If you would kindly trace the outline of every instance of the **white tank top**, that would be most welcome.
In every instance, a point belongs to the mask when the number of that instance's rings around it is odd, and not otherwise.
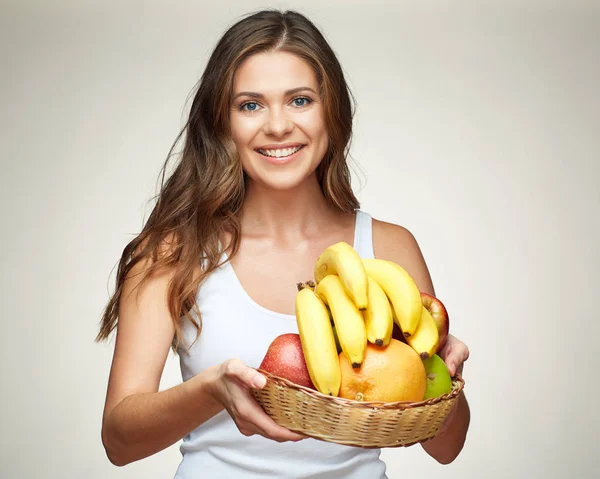
[[[278,443],[258,435],[247,437],[240,433],[229,414],[224,410],[185,436],[180,447],[182,458],[174,479],[259,479],[269,478],[384,479],[386,467],[380,456],[380,450],[344,446],[310,438],[295,442]],[[185,346],[195,340],[196,330],[186,321],[183,327],[183,345],[178,350],[183,381],[187,380],[208,367],[219,364],[230,358],[239,358],[248,366],[258,368],[268,347],[274,338],[281,334],[298,332],[295,316],[271,311],[254,302],[243,288],[230,264],[226,263],[207,278],[198,292],[198,304],[202,315],[202,331],[198,340],[188,351]],[[372,217],[359,209],[356,216],[354,247],[362,258],[373,258]]]

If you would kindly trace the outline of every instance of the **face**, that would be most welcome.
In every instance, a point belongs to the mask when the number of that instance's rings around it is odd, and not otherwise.
[[[238,151],[244,170],[251,180],[272,189],[282,190],[294,188],[310,177],[326,153],[328,144],[328,133],[325,124],[323,106],[318,93],[319,89],[315,73],[307,63],[296,55],[284,52],[270,52],[252,55],[240,65],[234,77],[230,120],[232,137]]]

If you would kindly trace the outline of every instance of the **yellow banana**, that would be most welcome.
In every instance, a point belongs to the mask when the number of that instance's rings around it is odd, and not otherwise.
[[[393,328],[393,324],[392,309],[388,297],[378,283],[369,276],[368,279],[368,296],[369,300],[367,308],[363,313],[368,341],[379,346],[387,346],[392,336]]]
[[[427,359],[433,356],[437,350],[439,342],[439,334],[434,320],[429,311],[424,307],[422,307],[422,315],[417,329],[414,334],[406,339],[408,344],[420,355],[422,359]]]
[[[330,309],[334,322],[338,339],[343,352],[354,369],[360,367],[364,359],[367,343],[366,330],[363,316],[345,290],[339,275],[326,275],[317,286],[316,293]]]
[[[359,310],[366,310],[368,301],[368,286],[367,277],[364,266],[358,253],[355,249],[345,242],[339,242],[330,246],[323,251],[318,258],[315,264],[314,273],[316,283],[319,284],[327,275],[337,275],[339,276],[346,291]]]
[[[402,331],[403,335],[407,338],[414,334],[421,318],[422,303],[419,290],[411,276],[400,266],[393,262],[380,259],[364,258],[363,262],[366,271],[369,276],[379,284],[388,297],[393,307],[394,319]]]
[[[341,383],[341,372],[337,350],[332,328],[326,306],[313,290],[314,284],[306,283],[299,283],[295,303],[296,318],[303,351],[309,374],[313,384],[319,392],[332,396],[338,396]]]

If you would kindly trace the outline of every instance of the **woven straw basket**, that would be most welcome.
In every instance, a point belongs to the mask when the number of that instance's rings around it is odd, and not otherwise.
[[[458,373],[452,380],[453,390],[445,395],[419,402],[399,402],[391,403],[351,401],[343,398],[327,396],[312,389],[297,385],[285,379],[260,369],[259,370],[267,379],[267,383],[263,389],[251,389],[253,395],[265,411],[276,423],[293,431],[321,440],[340,444],[368,448],[405,447],[433,438],[440,429],[445,419],[457,400],[464,386],[464,381]]]

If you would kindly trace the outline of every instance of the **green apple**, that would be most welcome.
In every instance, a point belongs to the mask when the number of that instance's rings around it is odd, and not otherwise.
[[[452,380],[447,367],[443,359],[435,353],[433,356],[423,361],[427,375],[426,388],[424,400],[441,396],[452,391]]]

